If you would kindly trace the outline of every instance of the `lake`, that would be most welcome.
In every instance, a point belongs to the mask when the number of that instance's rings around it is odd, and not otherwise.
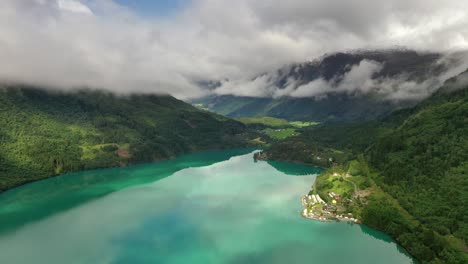
[[[326,263],[413,263],[412,259],[386,235],[363,226],[349,223],[323,223],[301,218],[300,196],[308,191],[320,169],[308,166],[278,162],[254,161],[252,149],[238,149],[225,151],[213,151],[181,156],[174,160],[128,167],[97,170],[69,174],[29,184],[0,194],[0,263],[42,263],[46,264],[117,263]]]

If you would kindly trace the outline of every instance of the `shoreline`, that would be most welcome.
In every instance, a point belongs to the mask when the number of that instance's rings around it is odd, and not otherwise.
[[[300,212],[301,216],[307,219],[323,222],[348,222],[352,223],[361,224],[363,222],[356,218],[350,216],[353,215],[337,214],[329,211],[323,208],[330,206],[322,200],[321,200],[319,196],[317,195],[322,202],[316,202],[311,203],[307,202],[312,200],[311,196],[315,202],[315,199],[314,195],[304,195],[300,197],[303,208],[302,212]],[[319,209],[320,214],[318,214],[312,210],[312,205],[316,209],[323,205],[322,209]]]
[[[322,169],[324,172],[324,170],[329,169],[328,168],[321,165],[316,165],[312,163],[303,162],[294,160],[280,159],[271,158],[265,155],[262,149],[261,152],[258,153],[256,157],[258,160],[267,161],[273,161],[284,162],[301,165],[305,165]]]
[[[155,160],[149,162],[147,161],[138,162],[138,161],[130,163],[117,165],[118,166],[98,166],[94,168],[79,170],[70,171],[62,173],[56,174],[30,179],[27,180],[16,185],[11,186],[4,189],[0,189],[0,195],[7,192],[27,185],[46,180],[63,176],[69,174],[78,173],[88,171],[96,171],[115,168],[123,168],[133,166],[139,166],[143,165],[170,161],[186,155],[190,155],[214,151],[237,150],[249,150],[254,151],[263,149],[260,147],[245,146],[247,147],[230,148],[222,149],[224,148],[210,149],[203,149],[191,151]]]

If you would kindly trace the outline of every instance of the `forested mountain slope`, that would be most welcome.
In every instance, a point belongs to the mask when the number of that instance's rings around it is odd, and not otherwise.
[[[418,111],[405,120],[402,125],[377,141],[368,152],[371,164],[380,172],[383,188],[397,199],[402,206],[428,227],[443,235],[451,234],[466,241],[468,237],[468,89],[461,90],[449,93],[441,92],[423,104]]]
[[[119,96],[104,92],[92,91],[84,91],[73,93],[50,92],[29,87],[12,87],[2,86],[0,90],[0,191],[31,181],[67,172],[103,167],[120,166],[140,162],[147,162],[169,158],[179,154],[198,150],[240,147],[246,144],[246,127],[241,123],[196,108],[170,96],[145,95]]]
[[[361,124],[324,126],[303,131],[301,136],[293,138],[275,144],[264,154],[270,159],[284,159],[328,166],[337,161],[342,167],[363,153],[373,173],[369,175],[378,186],[399,203],[397,208],[383,198],[372,199],[364,209],[363,222],[373,227],[390,234],[412,254],[424,262],[445,263],[463,263],[467,262],[468,214],[468,86],[453,85],[457,79],[463,79],[466,73],[450,81],[435,94],[414,108],[396,112],[382,120]],[[411,214],[409,219],[402,210]]]

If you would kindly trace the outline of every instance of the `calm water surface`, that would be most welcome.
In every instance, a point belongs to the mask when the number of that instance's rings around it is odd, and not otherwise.
[[[208,152],[183,156],[175,160],[137,166],[99,170],[70,174],[26,185],[0,195],[0,263],[42,263],[46,264],[117,263],[286,263],[413,263],[412,259],[385,235],[359,225],[344,223],[321,223],[302,218],[299,214],[301,207],[299,197],[308,190],[320,169],[288,163],[254,161],[251,149]]]

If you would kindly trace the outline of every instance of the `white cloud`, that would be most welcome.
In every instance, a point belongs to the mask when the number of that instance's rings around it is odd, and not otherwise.
[[[372,77],[373,74],[381,71],[383,67],[380,63],[373,61],[366,60],[362,60],[359,64],[352,67],[350,71],[346,73],[342,80],[339,84],[336,90],[349,92],[360,91],[364,93],[369,93],[375,85],[374,81]]]
[[[57,1],[58,7],[62,10],[63,10],[71,12],[88,14],[92,14],[92,11],[87,6],[76,0],[59,0]]]
[[[345,73],[341,76],[336,76],[328,81],[321,77],[306,83],[301,80],[295,80],[290,76],[284,86],[279,86],[277,82],[284,77],[279,74],[265,74],[253,80],[235,81],[226,81],[218,88],[214,90],[214,94],[225,95],[230,94],[240,96],[263,97],[271,97],[275,98],[285,96],[300,98],[312,98],[320,99],[325,97],[332,93],[363,94],[374,93],[384,100],[411,100],[416,101],[421,100],[427,97],[439,88],[449,76],[455,76],[459,74],[461,69],[466,69],[463,63],[454,67],[443,73],[437,76],[433,76],[423,81],[410,80],[404,73],[391,77],[378,77],[374,76],[382,71],[384,65],[378,62],[364,59],[360,63],[353,66]],[[439,63],[449,63],[453,64],[449,57],[444,57]],[[458,84],[466,79],[459,78]]]
[[[293,62],[302,62],[329,52],[363,48],[383,48],[398,45],[416,49],[444,51],[468,47],[468,2],[456,0],[393,0],[383,3],[371,0],[292,0],[288,1],[254,0],[195,0],[183,10],[174,16],[161,18],[143,18],[110,0],[1,0],[0,8],[0,79],[69,89],[85,86],[103,88],[118,92],[169,93],[181,98],[200,96],[207,93],[194,83],[201,80],[232,80],[216,91],[221,94],[233,92],[243,95],[266,96],[281,96],[293,90],[291,81],[288,92],[276,89],[261,77],[249,85],[247,81],[262,72],[267,72]],[[311,84],[294,93],[299,94],[318,89],[321,84]],[[351,83],[363,81],[362,76],[357,73],[348,77]],[[354,89],[348,85],[344,90]]]
[[[240,81],[225,81],[221,82],[221,86],[215,89],[213,93],[220,95],[234,95],[239,96],[262,97],[270,97],[271,95],[272,89],[274,89],[273,85],[269,81],[269,75],[263,75],[258,77],[253,80],[245,81],[246,82]]]
[[[284,96],[299,97],[314,97],[323,95],[332,92],[345,92],[352,93],[357,91],[365,93],[369,92],[375,85],[372,75],[382,69],[382,65],[374,61],[362,60],[359,64],[352,66],[350,70],[342,76],[338,76],[340,80],[334,79],[330,81],[319,78],[305,84],[299,84],[299,80],[289,77],[284,85],[280,87],[277,82],[286,76],[290,72],[291,68],[285,67],[279,72],[264,74],[252,80],[234,81],[224,81],[219,88],[215,89],[214,93],[220,95],[226,95],[228,94],[240,96],[263,97],[271,97],[275,98]]]
[[[333,89],[332,85],[328,82],[321,78],[318,79],[310,82],[304,85],[299,86],[296,90],[292,91],[289,95],[289,96],[296,97],[317,97],[325,94],[333,90]]]

